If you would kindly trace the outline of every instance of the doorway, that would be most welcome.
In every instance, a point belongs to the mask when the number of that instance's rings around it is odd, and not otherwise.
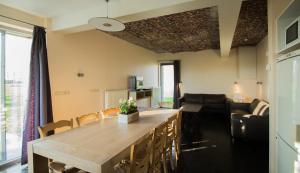
[[[172,63],[161,63],[160,66],[160,76],[161,94],[161,107],[172,108],[174,103],[173,101],[174,93],[174,64]]]

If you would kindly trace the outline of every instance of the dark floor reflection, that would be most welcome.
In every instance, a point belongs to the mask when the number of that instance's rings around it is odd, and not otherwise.
[[[192,143],[182,145],[182,155],[177,172],[188,173],[258,173],[268,173],[268,143],[238,140],[232,141],[230,134],[230,123],[228,119],[217,116],[204,116],[200,118],[199,125],[199,131],[194,137]]]

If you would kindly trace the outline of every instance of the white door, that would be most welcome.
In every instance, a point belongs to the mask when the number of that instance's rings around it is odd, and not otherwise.
[[[294,171],[297,169],[296,168],[297,154],[294,150],[287,145],[284,141],[279,138],[277,140],[278,159],[277,168],[277,173],[298,173]]]
[[[293,88],[295,85],[295,80],[293,80],[293,74],[294,68],[293,63],[294,59],[289,59],[282,61],[277,64],[277,81],[276,79],[277,85],[277,104],[276,109],[277,107],[277,132],[278,134],[282,139],[296,150],[295,146],[296,136],[296,127],[293,121],[293,96],[294,98],[293,92]]]

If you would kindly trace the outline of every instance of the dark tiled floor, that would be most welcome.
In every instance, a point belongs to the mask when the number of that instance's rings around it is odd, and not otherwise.
[[[177,172],[188,173],[249,173],[268,173],[268,144],[260,142],[253,142],[237,140],[233,143],[230,134],[230,122],[224,118],[213,116],[205,116],[200,119],[199,126],[200,128],[199,132],[193,140],[198,142],[193,144],[181,146],[183,152],[179,167]]]
[[[208,116],[200,118],[199,124],[200,130],[193,140],[197,143],[182,146],[182,154],[178,168],[176,172],[181,173],[268,173],[268,148],[267,144],[259,143],[255,142],[239,141],[232,142],[230,134],[230,125],[229,120],[215,116]],[[16,165],[6,170],[0,170],[0,173],[26,173],[28,169],[21,170],[20,165]]]

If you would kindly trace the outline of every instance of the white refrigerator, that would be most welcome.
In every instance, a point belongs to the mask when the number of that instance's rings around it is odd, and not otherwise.
[[[276,107],[277,109],[276,113],[277,123],[277,173],[295,173],[299,172],[298,167],[298,160],[299,150],[298,146],[300,142],[299,136],[300,134],[299,128],[296,124],[300,125],[300,50],[296,50],[277,59],[276,76],[276,97],[277,103]]]

